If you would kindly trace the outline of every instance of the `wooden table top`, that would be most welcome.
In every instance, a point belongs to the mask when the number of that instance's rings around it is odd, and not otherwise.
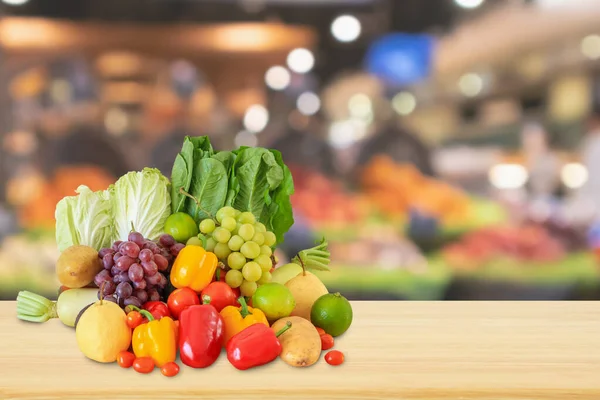
[[[198,371],[184,366],[175,378],[164,378],[158,370],[146,376],[113,364],[99,364],[85,358],[78,350],[73,329],[65,326],[55,319],[40,325],[16,320],[16,302],[0,302],[0,399],[186,399],[298,400],[303,399],[408,399],[449,400],[600,399],[600,303],[592,302],[353,302],[354,321],[349,331],[337,339],[335,348],[345,353],[347,362],[337,367],[328,366],[322,359],[312,367],[302,369],[291,367],[278,360],[264,367],[246,371],[237,371],[228,362],[224,354],[212,367]]]

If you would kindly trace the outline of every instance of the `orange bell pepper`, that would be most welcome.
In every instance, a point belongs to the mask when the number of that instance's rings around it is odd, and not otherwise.
[[[140,311],[149,321],[140,325],[135,328],[132,337],[132,350],[137,358],[144,357],[148,357],[152,358],[155,364],[159,368],[170,362],[176,361],[178,336],[178,324],[169,317],[164,317],[159,320],[155,320],[151,314],[145,310]]]
[[[173,264],[170,274],[170,278],[172,285],[176,288],[181,288],[188,287],[198,293],[211,283],[218,265],[218,260],[215,254],[207,251],[200,246],[190,245],[186,245],[179,253]]]
[[[238,300],[241,306],[242,307],[228,306],[222,309],[220,313],[224,321],[224,337],[223,344],[225,347],[229,339],[249,326],[256,324],[263,324],[269,327],[268,321],[264,313],[260,309],[248,307],[243,296],[241,296]]]

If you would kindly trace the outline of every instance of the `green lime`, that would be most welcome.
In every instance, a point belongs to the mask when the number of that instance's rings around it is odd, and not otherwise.
[[[260,309],[264,313],[268,320],[275,320],[289,316],[294,309],[296,304],[293,296],[290,290],[282,284],[272,282],[270,283],[262,284],[257,289],[252,298],[253,307]]]
[[[164,229],[165,233],[170,234],[178,243],[186,243],[191,237],[199,235],[198,227],[193,218],[189,215],[183,212],[179,212],[169,216],[166,221]]]
[[[341,335],[349,328],[352,322],[353,316],[352,308],[348,300],[338,293],[326,294],[318,298],[313,305],[311,311],[311,322],[317,327],[321,328],[334,337]]]

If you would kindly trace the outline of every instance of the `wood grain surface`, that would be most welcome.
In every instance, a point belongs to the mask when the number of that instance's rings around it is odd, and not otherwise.
[[[73,330],[54,320],[39,325],[16,320],[15,302],[0,302],[0,399],[203,399],[259,400],[358,399],[407,399],[450,400],[600,399],[600,302],[354,302],[354,322],[349,331],[337,340],[335,348],[345,352],[347,362],[337,367],[328,366],[322,359],[314,366],[302,369],[288,366],[280,360],[255,370],[237,371],[228,363],[224,354],[213,366],[199,371],[185,367],[175,378],[164,378],[157,369],[147,376],[119,368],[116,364],[98,364],[83,357],[77,347]]]

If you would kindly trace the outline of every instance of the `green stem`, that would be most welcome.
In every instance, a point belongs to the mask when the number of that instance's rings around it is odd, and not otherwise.
[[[278,337],[286,331],[291,328],[292,324],[292,322],[290,321],[288,321],[285,326],[278,331],[275,335],[277,337]]]
[[[248,308],[245,298],[242,295],[238,300],[239,304],[241,305],[240,310],[240,315],[244,318],[249,315],[251,315],[251,314]]]
[[[152,321],[155,320],[155,319],[151,313],[149,311],[145,310],[139,310],[140,314],[147,318],[148,321]]]
[[[141,314],[149,320],[147,321],[151,321],[155,319],[152,314],[148,311],[140,308],[134,305],[128,305],[127,308],[128,306],[131,310],[139,312]]]
[[[216,273],[216,280],[219,281],[220,281],[220,273],[221,269],[222,268],[218,267]]]
[[[209,305],[211,301],[211,297],[209,295],[206,295],[202,296],[202,299],[203,305]]]
[[[17,318],[23,320],[30,322],[35,322],[39,323],[48,321],[50,319],[59,317],[56,310],[56,303],[44,297],[34,293],[26,291],[22,291],[18,293],[17,300]]]

